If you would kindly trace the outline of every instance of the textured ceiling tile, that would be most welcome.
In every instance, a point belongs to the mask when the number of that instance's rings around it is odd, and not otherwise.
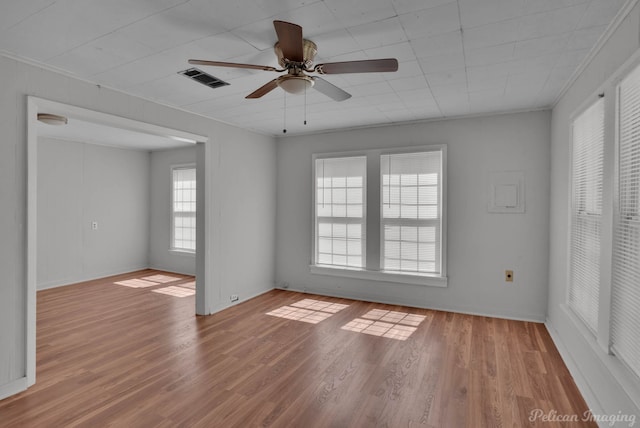
[[[462,35],[460,29],[455,31],[433,36],[420,38],[411,40],[410,44],[417,58],[426,58],[456,52],[463,52]]]
[[[465,49],[465,57],[467,66],[479,66],[497,64],[509,61],[514,59],[514,55],[516,43],[513,42],[500,45],[486,47],[475,49]]]
[[[465,49],[475,49],[493,46],[500,45],[518,40],[518,22],[517,18],[496,23],[488,24],[472,28],[465,28],[463,31],[463,38]]]
[[[460,69],[465,67],[464,56],[461,52],[456,52],[448,54],[435,56],[427,58],[419,59],[420,65],[425,73],[432,73]]]
[[[519,19],[518,32],[519,40],[543,37],[571,31],[575,29],[581,17],[587,8],[588,3],[583,3],[578,5],[561,9],[558,9],[548,12],[525,16]]]
[[[400,42],[402,43],[364,50],[369,59],[388,58],[396,58],[401,63],[415,59],[415,54],[409,42]]]
[[[351,1],[337,0],[324,0],[324,2],[334,15],[339,22],[346,27],[361,25],[382,20],[396,16],[392,3],[386,0],[355,0]]]
[[[485,0],[481,1],[475,0],[459,0],[460,14],[463,28],[465,29],[506,20],[523,15],[524,11],[524,0]]]
[[[427,9],[434,7],[443,5],[449,3],[454,3],[458,0],[392,0],[392,4],[395,10],[398,15],[417,11]]]
[[[395,17],[378,22],[357,26],[349,29],[350,33],[362,49],[370,49],[390,45],[394,45],[407,40],[406,36],[399,19]]]
[[[400,15],[399,18],[407,36],[410,40],[460,30],[460,22],[457,3],[447,3],[443,5]]]
[[[4,0],[0,20],[0,50],[84,77],[102,85],[140,95],[264,133],[280,136],[286,112],[291,134],[398,121],[549,106],[623,4],[625,0],[381,0],[344,2],[336,0],[153,0],[28,0]],[[354,95],[349,100],[339,103],[312,89],[304,96],[287,95],[279,88],[256,100],[245,100],[246,95],[275,77],[278,73],[226,67],[200,67],[205,71],[231,84],[214,91],[175,73],[191,67],[186,60],[193,58],[276,66],[274,18],[301,24],[305,36],[319,44],[315,63],[395,57],[399,60],[398,72],[327,75],[324,79]],[[301,125],[306,103],[309,126]]]
[[[577,28],[586,28],[604,25],[608,25],[617,13],[626,2],[626,0],[608,0],[604,1],[600,0],[592,0],[589,4],[589,6],[579,21]]]

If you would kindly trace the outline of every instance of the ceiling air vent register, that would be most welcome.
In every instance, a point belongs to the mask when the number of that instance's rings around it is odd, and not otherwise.
[[[178,72],[178,73],[198,82],[211,88],[217,88],[223,86],[229,85],[230,84],[219,79],[196,68],[192,68]]]

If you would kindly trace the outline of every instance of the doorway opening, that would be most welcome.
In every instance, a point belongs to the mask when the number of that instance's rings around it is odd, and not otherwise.
[[[36,295],[38,290],[85,281],[140,269],[168,266],[166,270],[196,276],[196,283],[192,289],[196,296],[194,314],[204,298],[204,273],[204,258],[197,255],[207,242],[199,242],[197,250],[176,252],[170,245],[173,235],[170,210],[161,208],[172,203],[171,170],[166,164],[184,164],[188,159],[197,173],[191,186],[194,194],[192,233],[204,224],[206,195],[204,183],[196,184],[204,178],[207,165],[206,144],[208,137],[28,96],[27,266],[26,374],[28,386],[35,383],[36,365]],[[165,245],[167,254],[152,254],[152,248],[157,249]],[[59,127],[45,121],[57,115]],[[204,241],[208,238],[200,234]]]

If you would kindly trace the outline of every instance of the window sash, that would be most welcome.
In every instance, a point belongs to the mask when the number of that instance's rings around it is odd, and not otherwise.
[[[613,242],[613,267],[611,301],[610,348],[636,375],[640,376],[640,301],[640,127],[640,67],[636,67],[618,86],[618,155],[616,160],[618,175],[617,180],[618,200],[615,208]]]
[[[573,123],[572,142],[572,197],[570,239],[570,275],[567,300],[568,305],[593,333],[597,334],[599,307],[602,216],[604,149],[604,99],[599,99],[576,118]]]
[[[196,169],[192,166],[173,166],[171,176],[172,180],[171,219],[171,244],[170,248],[173,250],[189,252],[195,252],[196,248]]]
[[[314,261],[316,265],[336,267],[361,269],[366,267],[366,156],[346,156],[344,157],[316,158],[314,183],[315,187],[314,214],[315,219],[314,238]]]
[[[381,156],[380,165],[381,198],[380,205],[380,222],[381,226],[380,243],[381,267],[383,271],[400,273],[440,275],[442,271],[442,181],[443,159],[442,151],[438,149],[413,152],[389,153]]]

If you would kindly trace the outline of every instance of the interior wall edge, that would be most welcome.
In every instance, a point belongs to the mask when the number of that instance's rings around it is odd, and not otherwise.
[[[19,378],[8,383],[0,386],[0,401],[11,396],[27,390],[28,386],[28,380],[26,376]]]

